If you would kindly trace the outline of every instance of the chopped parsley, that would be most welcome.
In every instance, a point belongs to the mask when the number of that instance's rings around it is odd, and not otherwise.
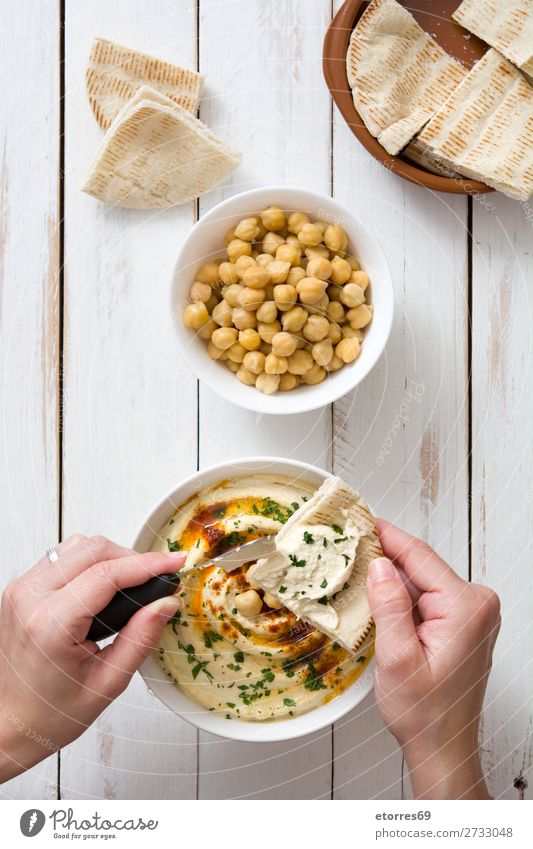
[[[305,688],[312,691],[316,691],[322,689],[327,689],[326,685],[323,684],[320,679],[321,677],[311,662],[308,666],[309,673],[309,677],[304,684]]]
[[[216,632],[211,630],[208,630],[203,633],[203,640],[207,649],[212,648],[213,644],[218,641],[222,641],[223,637]]]
[[[346,536],[342,536],[344,537],[335,538],[334,541],[335,544],[338,544],[342,542],[347,540],[349,538]]]
[[[244,653],[241,651],[236,651],[238,652],[234,653],[234,658],[237,663],[243,663],[244,661]]]
[[[342,535],[343,535],[344,532],[342,528],[335,524],[332,524],[332,528],[337,534]]]
[[[216,518],[223,518],[226,513],[226,508],[221,508],[213,512],[213,516]]]
[[[286,586],[281,585],[278,590],[279,593],[282,594],[286,592],[287,588]]]
[[[322,605],[326,605],[328,604],[328,600],[327,596],[320,597],[322,598],[317,599],[317,603],[321,604]]]
[[[364,663],[366,660],[366,656],[362,655],[357,658],[357,662],[362,663]]]
[[[351,560],[349,556],[345,554],[342,555],[345,560],[345,568],[349,565],[350,561]]]
[[[236,705],[235,703],[229,703],[229,702],[225,704],[230,708],[233,709],[237,706]]]
[[[327,587],[328,583],[326,578],[324,578],[320,585],[320,588],[324,589]]]
[[[304,542],[307,544],[311,544],[315,542],[313,535],[309,532],[305,531],[303,535]]]
[[[298,560],[296,556],[297,555],[292,554],[288,556],[290,561],[292,565],[296,567],[305,567],[307,563],[307,560],[303,559]]]
[[[296,702],[293,699],[289,698],[284,698],[283,700],[283,704],[288,707],[292,707],[296,706]]]
[[[167,542],[168,550],[171,552],[177,552],[181,550],[181,545],[179,541],[173,541],[169,539],[171,538],[167,538]]]

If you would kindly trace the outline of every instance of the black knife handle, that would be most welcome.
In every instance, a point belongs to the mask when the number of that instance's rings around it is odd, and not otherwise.
[[[155,577],[140,585],[118,591],[110,602],[93,620],[87,636],[88,640],[99,641],[121,630],[137,610],[153,601],[173,594],[180,583],[180,577],[174,573]]]

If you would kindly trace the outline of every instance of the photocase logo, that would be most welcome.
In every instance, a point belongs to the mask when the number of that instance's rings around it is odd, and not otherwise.
[[[23,813],[20,819],[20,829],[23,835],[27,837],[32,837],[40,833],[40,832],[44,826],[46,819],[45,815],[40,809],[29,809]]]

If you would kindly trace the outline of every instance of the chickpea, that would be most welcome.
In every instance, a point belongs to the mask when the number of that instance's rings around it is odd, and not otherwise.
[[[280,381],[280,376],[276,374],[267,374],[263,371],[257,378],[256,383],[256,387],[265,394],[269,395],[277,391]]]
[[[265,228],[270,231],[277,231],[283,229],[286,225],[286,219],[285,214],[282,209],[276,206],[270,206],[261,213],[261,220]]]
[[[360,270],[360,265],[357,259],[354,257],[347,255],[345,258],[350,265],[350,266],[353,271],[357,271]]]
[[[299,378],[295,375],[287,372],[280,376],[279,391],[289,391],[295,388],[299,385]]]
[[[239,364],[232,361],[229,359],[225,359],[224,363],[227,368],[234,373],[238,372],[240,368]]]
[[[334,354],[332,342],[328,339],[324,339],[313,344],[312,352],[312,356],[316,363],[321,366],[324,367],[330,362]]]
[[[272,342],[273,336],[277,333],[281,331],[281,326],[280,322],[276,320],[276,321],[269,323],[264,323],[260,322],[258,325],[258,332],[262,340],[271,346]]]
[[[203,302],[196,303],[187,305],[183,313],[183,322],[185,326],[191,329],[198,330],[209,320],[209,314],[207,308]]]
[[[336,345],[341,339],[343,335],[341,327],[336,323],[331,323],[329,329],[327,338],[331,341],[333,345]]]
[[[300,211],[295,211],[289,215],[287,225],[289,232],[298,235],[300,230],[303,225],[309,223],[310,220],[308,215]]]
[[[265,228],[261,220],[258,220],[258,229],[259,231],[255,241],[258,242],[262,241],[262,240],[265,236],[267,232],[267,228]]]
[[[328,334],[330,325],[326,317],[321,315],[310,315],[308,320],[303,329],[303,335],[309,342],[316,342],[325,338]]]
[[[268,265],[268,270],[271,282],[275,284],[281,284],[286,281],[291,267],[290,262],[276,259]]]
[[[335,322],[339,324],[345,321],[345,312],[343,307],[341,303],[336,301],[331,301],[328,305],[326,310],[328,317],[330,321]]]
[[[327,309],[329,302],[329,298],[326,291],[321,298],[311,307],[311,311],[314,312],[325,313]]]
[[[286,284],[280,284],[274,288],[274,299],[277,309],[282,312],[290,310],[296,303],[298,296],[297,291],[293,286]]]
[[[256,263],[253,257],[243,254],[237,258],[235,262],[235,267],[239,278],[241,281],[246,270],[250,267],[255,267]]]
[[[307,266],[307,276],[316,277],[325,281],[331,277],[332,271],[332,266],[329,260],[319,256],[315,256],[310,259]]]
[[[367,273],[363,271],[359,270],[353,270],[349,281],[360,286],[364,291],[370,283],[370,279]]]
[[[318,220],[314,222],[315,226],[320,229],[323,235],[329,225],[329,222],[321,220]]]
[[[232,227],[227,231],[224,238],[224,242],[226,246],[227,247],[231,241],[235,238],[235,228]]]
[[[352,328],[348,323],[341,328],[342,332],[342,338],[355,338],[359,340],[359,336],[362,332],[360,330]]]
[[[256,328],[257,324],[257,318],[256,313],[252,310],[248,310],[241,307],[235,307],[232,312],[232,324],[240,331]]]
[[[362,304],[352,309],[351,309],[347,315],[350,325],[354,329],[360,329],[368,325],[372,319],[373,307],[367,304]]]
[[[292,355],[296,349],[297,345],[297,340],[288,332],[283,331],[274,335],[272,339],[272,351],[275,356],[282,357],[288,357]]]
[[[304,304],[309,305],[315,304],[322,296],[326,290],[327,284],[318,278],[314,277],[304,277],[296,286],[300,301]]]
[[[227,245],[227,251],[228,257],[231,262],[235,262],[240,256],[246,255],[251,257],[252,249],[250,242],[245,241],[237,238],[235,238]]]
[[[245,328],[239,332],[239,344],[247,351],[254,351],[260,348],[261,343],[261,339],[256,329],[250,328]]]
[[[255,375],[258,375],[264,371],[265,355],[259,351],[252,351],[245,354],[243,361],[243,366],[249,371]]]
[[[327,292],[330,302],[334,301],[335,302],[340,302],[340,295],[342,290],[341,286],[339,286],[334,284],[330,284],[327,288]]]
[[[267,300],[257,309],[257,318],[258,322],[265,323],[271,323],[276,320],[278,311],[275,302],[271,300]]]
[[[310,247],[305,249],[305,254],[308,259],[313,259],[318,256],[329,261],[329,252],[325,245],[316,245],[316,247]]]
[[[363,289],[355,283],[349,282],[343,287],[340,294],[340,301],[350,309],[361,305],[365,300],[365,295]]]
[[[332,358],[328,364],[323,367],[329,372],[337,371],[344,366],[343,360],[339,358],[335,353]]]
[[[190,288],[189,296],[191,303],[197,303],[201,302],[207,304],[212,296],[212,292],[211,285],[197,281],[195,281]]]
[[[201,338],[209,341],[213,332],[217,327],[216,323],[210,317],[209,320],[197,331],[197,335]]]
[[[266,268],[269,264],[273,262],[273,258],[271,254],[267,253],[262,253],[257,255],[255,259],[257,264],[261,266]]]
[[[219,265],[214,262],[210,262],[201,266],[197,269],[195,277],[197,281],[211,285],[217,284],[220,280],[219,273]]]
[[[235,237],[245,241],[251,242],[255,240],[259,234],[258,220],[254,217],[245,219],[241,220],[235,229]]]
[[[309,314],[304,308],[298,305],[288,311],[283,313],[281,320],[284,330],[288,332],[295,333],[300,332],[308,320]]]
[[[223,300],[212,310],[212,318],[218,326],[229,327],[232,325],[232,309],[229,303]]]
[[[338,285],[342,285],[348,281],[352,273],[352,270],[347,260],[336,256],[331,263],[332,272],[331,273],[331,278],[334,283]]]
[[[322,241],[323,235],[320,229],[314,223],[304,223],[300,228],[298,232],[298,238],[301,243],[307,247],[317,247]]]
[[[246,310],[257,310],[257,309],[265,299],[265,291],[262,289],[256,289],[245,287],[240,295],[239,301],[239,305]]]
[[[263,598],[264,603],[269,607],[274,610],[279,610],[284,606],[282,602],[269,593],[265,591]]]
[[[220,349],[215,346],[210,340],[208,343],[207,349],[210,357],[215,360],[219,360],[224,361],[228,359],[228,355],[227,355],[226,351]]]
[[[265,372],[268,374],[273,374],[280,375],[286,372],[288,368],[287,358],[271,353],[266,356],[265,363]]]
[[[284,240],[281,236],[276,233],[269,231],[266,235],[263,240],[262,245],[263,252],[268,254],[275,255],[278,248],[285,244]]]
[[[243,362],[244,357],[246,353],[246,350],[238,341],[234,344],[227,350],[228,358],[233,362],[240,364]]]
[[[237,378],[244,384],[248,386],[255,386],[256,379],[256,375],[244,367],[242,365],[236,373]]]
[[[237,340],[238,336],[238,332],[235,328],[225,327],[219,327],[212,334],[211,340],[216,347],[222,350],[227,351]]]
[[[275,256],[277,261],[288,262],[292,266],[296,267],[299,266],[301,256],[296,247],[289,244],[283,244],[277,248]]]
[[[239,303],[239,298],[244,287],[236,283],[228,285],[223,291],[223,297],[226,302],[232,307],[237,307]]]
[[[327,374],[326,370],[316,363],[313,367],[302,376],[302,382],[308,385],[315,385],[323,381]]]
[[[297,267],[291,267],[286,282],[290,285],[296,287],[297,283],[305,277],[307,276],[305,269],[299,266]]]
[[[303,375],[313,367],[314,363],[312,356],[307,351],[301,350],[296,350],[293,355],[288,358],[288,370],[291,374],[298,375]]]
[[[343,338],[337,345],[335,349],[335,354],[346,363],[351,363],[359,356],[360,350],[359,342],[354,338]]]
[[[252,266],[254,267],[250,267],[245,270],[243,276],[243,282],[245,286],[254,289],[262,289],[267,285],[270,280],[270,273],[268,269],[257,265]]]
[[[336,224],[334,225],[328,225],[324,234],[324,242],[328,249],[332,251],[345,251],[348,243],[348,239],[344,230],[340,225]]]
[[[218,269],[220,279],[223,283],[227,285],[236,284],[239,279],[236,266],[234,263],[227,261],[221,263]]]

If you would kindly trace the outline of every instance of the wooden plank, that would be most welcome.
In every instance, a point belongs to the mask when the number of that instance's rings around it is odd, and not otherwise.
[[[531,421],[533,414],[531,387],[533,380],[531,333],[533,318],[531,287],[533,276],[533,209],[529,203],[519,204],[495,193],[487,198],[492,208],[474,202],[473,221],[473,325],[474,329],[473,370],[472,514],[473,520],[472,579],[489,585],[499,593],[502,604],[502,627],[496,647],[494,665],[487,692],[484,715],[484,760],[492,793],[498,798],[533,798],[533,760],[531,672],[531,657],[533,647],[531,561],[531,526],[533,518],[533,465]]]
[[[66,218],[64,512],[64,532],[102,533],[129,545],[146,513],[158,498],[196,468],[196,381],[180,362],[168,316],[168,295],[173,265],[181,241],[194,222],[194,204],[159,213],[107,208],[79,191],[103,135],[92,116],[84,88],[84,71],[93,36],[102,36],[195,69],[196,65],[195,3],[191,0],[177,4],[172,0],[117,0],[113,4],[99,0],[87,4],[67,3],[66,40]],[[62,753],[62,795],[69,798],[192,798],[196,789],[196,732],[149,694],[137,675],[128,689],[81,739]]]
[[[228,195],[263,184],[294,184],[329,194],[330,177],[329,101],[321,75],[320,59],[323,34],[330,17],[330,2],[295,0],[282,6],[257,0],[220,2],[200,0],[200,70],[207,76],[207,91],[201,105],[200,116],[216,133],[245,152],[244,162],[228,185],[201,199],[200,209],[205,211]],[[314,798],[331,793],[331,734],[329,730],[302,740],[274,745],[236,744],[202,733],[200,737],[199,798]],[[236,456],[270,454],[305,460],[330,468],[331,425],[330,410],[290,417],[256,416],[221,400],[200,385],[200,464],[205,465]]]
[[[58,4],[37,4],[24,0],[5,0],[2,5],[2,26],[0,32],[0,50],[3,60],[0,88],[2,111],[0,120],[0,382],[3,401],[0,464],[2,495],[0,546],[1,587],[29,568],[58,536],[58,462],[57,439],[58,420],[59,320],[59,217],[58,194],[59,156],[59,31]],[[17,779],[2,785],[2,798],[32,799],[54,798],[56,793],[57,756],[53,756]],[[27,521],[28,511],[33,511],[33,521]]]
[[[354,138],[338,113],[334,115],[334,196],[373,230],[389,259],[395,284],[395,318],[392,334],[384,356],[369,377],[356,390],[334,405],[334,471],[364,493],[376,512],[430,542],[465,578],[468,574],[467,353],[467,275],[466,198],[433,194],[392,176],[369,156]],[[337,726],[334,737],[335,767],[334,798],[399,798],[410,793],[408,786],[402,788],[401,754],[382,722],[371,696],[358,713]]]

